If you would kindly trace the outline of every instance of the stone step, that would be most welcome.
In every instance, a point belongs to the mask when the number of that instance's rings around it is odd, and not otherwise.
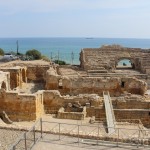
[[[107,73],[109,72],[106,70],[100,70],[97,72],[88,72],[88,75],[96,74]]]
[[[124,74],[114,74],[100,73],[95,73],[91,74],[91,73],[87,75],[90,77],[121,77],[128,76],[129,74],[128,73]],[[130,74],[130,78],[131,77],[143,78],[147,78],[147,75],[145,74]]]

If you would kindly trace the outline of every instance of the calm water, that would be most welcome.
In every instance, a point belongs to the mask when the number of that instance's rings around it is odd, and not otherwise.
[[[71,63],[73,59],[73,64],[79,64],[79,54],[82,48],[97,48],[103,45],[113,44],[117,44],[121,45],[125,47],[131,47],[136,48],[134,47],[141,48],[150,48],[150,39],[133,39],[113,38],[88,38],[90,39],[84,38],[0,38],[0,48],[4,49],[5,52],[16,51],[16,47],[17,47],[16,41],[18,40],[19,46],[19,51],[20,53],[24,53],[28,50],[35,49],[39,50],[43,55],[45,55],[50,58],[54,59],[58,59],[58,55],[60,60],[64,60],[68,63]]]

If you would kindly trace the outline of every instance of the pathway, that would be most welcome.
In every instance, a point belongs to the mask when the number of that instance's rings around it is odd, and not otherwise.
[[[108,129],[108,133],[110,133],[110,134],[114,132],[115,132],[115,122],[113,121],[115,121],[113,109],[110,97],[108,92],[103,92],[104,101],[106,114],[107,124]]]

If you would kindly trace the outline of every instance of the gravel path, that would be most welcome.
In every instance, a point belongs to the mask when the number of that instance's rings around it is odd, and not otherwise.
[[[24,132],[22,131],[18,131],[11,129],[1,129],[0,127],[0,150],[7,150],[11,145],[12,144],[16,141],[16,139]]]

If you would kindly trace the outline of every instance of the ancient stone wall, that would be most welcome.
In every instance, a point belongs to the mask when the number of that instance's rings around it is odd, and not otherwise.
[[[13,121],[28,121],[35,120],[40,117],[43,113],[43,105],[42,94],[40,93],[28,95],[19,94],[16,92],[11,92],[13,91],[8,92],[0,90],[0,111],[5,111],[9,118]]]
[[[36,60],[34,61],[15,61],[2,64],[1,63],[1,67],[0,71],[1,70],[7,69],[9,73],[11,69],[17,69],[17,68],[21,69],[21,73],[23,75],[19,76],[22,78],[23,82],[26,82],[28,78],[28,81],[36,81],[41,82],[45,81],[45,78],[46,72],[49,68],[50,66],[50,62],[48,62],[40,60]],[[23,67],[24,69],[23,71],[22,69]],[[15,67],[18,66],[20,67]]]
[[[86,106],[86,103],[89,103],[91,107],[92,106],[99,107],[97,106],[101,105],[102,101],[99,96],[95,94],[91,95],[81,95],[83,94],[76,96],[61,96],[59,91],[55,90],[48,90],[50,91],[46,90],[48,91],[43,91],[43,100],[45,113],[56,114],[61,107],[67,107],[68,103],[72,103],[73,104],[77,102],[79,102],[82,106]]]
[[[5,72],[9,72],[10,74],[10,89],[13,89],[18,87],[21,88],[22,86],[23,81],[25,84],[27,81],[26,72],[27,68],[26,67],[22,67],[16,66],[17,67],[13,67],[3,68],[3,66],[0,70],[4,71]]]
[[[8,72],[4,72],[0,71],[0,89],[9,90],[10,90],[10,73]]]
[[[110,72],[116,69],[116,66],[119,61],[123,59],[129,59],[134,66],[134,69],[141,71],[142,73],[146,73],[150,75],[149,73],[150,65],[150,60],[149,62],[150,54],[150,50],[141,49],[137,48],[127,48],[115,45],[109,46],[103,46],[100,48],[83,48],[80,54],[81,67],[85,70],[99,70],[100,68],[104,68]]]
[[[115,109],[150,109],[150,102],[146,101],[141,101],[135,100],[129,99],[131,100],[121,100],[117,101],[119,100],[113,102],[113,105]]]
[[[28,81],[38,81],[39,82],[44,81],[46,76],[46,72],[49,68],[49,66],[28,66],[27,71],[27,75]]]
[[[57,90],[59,87],[59,81],[61,77],[61,76],[57,74],[56,70],[52,67],[51,66],[49,70],[47,70],[46,75],[46,79],[45,77],[46,82],[45,89],[48,90]]]
[[[104,106],[102,107],[92,107],[86,108],[87,113],[87,117],[90,117],[95,116],[95,119],[99,121],[105,121],[106,120],[105,107]]]
[[[63,119],[67,119],[80,120],[84,120],[86,116],[86,107],[84,107],[82,112],[66,112],[65,113],[64,108],[60,108],[57,115],[57,118]]]
[[[118,110],[114,110],[114,114],[115,114],[116,121],[119,119],[127,119],[131,120],[134,119],[132,120],[136,119],[140,119],[143,125],[146,127],[150,128],[150,116],[149,112],[150,112],[149,110],[139,109],[122,109]]]
[[[143,95],[147,89],[147,83],[134,77],[91,77],[87,77],[89,76],[83,77],[78,75],[74,75],[68,76],[58,75],[56,70],[54,68],[50,68],[47,72],[46,77],[46,87],[45,85],[46,90],[59,90],[61,94],[65,95],[68,94],[72,95],[85,94],[92,94],[94,93],[102,95],[103,91],[109,91],[111,95],[115,95],[118,96],[125,91],[134,94],[138,94]]]
[[[47,74],[46,87],[47,90],[58,90],[62,93],[61,94],[67,95],[66,94],[74,95],[83,94],[92,94],[94,93],[102,95],[103,91],[109,91],[111,95],[115,95],[118,96],[125,91],[134,94],[138,94],[143,95],[147,89],[147,85],[144,81],[133,78],[125,77],[127,78],[111,77],[82,77],[78,76],[74,77],[61,76],[61,77],[58,75],[53,75]],[[60,84],[60,77],[61,79],[61,87]]]

